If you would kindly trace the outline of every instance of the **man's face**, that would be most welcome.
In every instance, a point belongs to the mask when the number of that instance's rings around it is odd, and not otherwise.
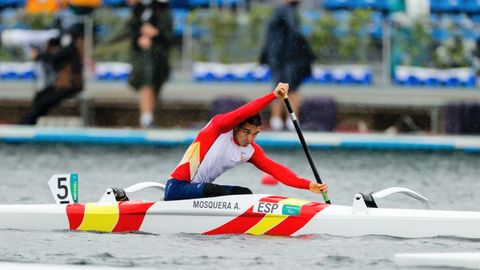
[[[257,126],[247,123],[245,123],[241,126],[237,126],[235,129],[235,137],[238,142],[240,146],[245,147],[249,145],[253,142],[255,138],[261,130],[261,126]]]

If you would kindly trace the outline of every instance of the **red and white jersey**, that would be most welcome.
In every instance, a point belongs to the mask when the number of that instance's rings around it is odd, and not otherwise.
[[[226,133],[221,134],[215,141],[203,159],[196,172],[191,179],[191,183],[210,183],[226,171],[230,169],[246,162],[250,159],[254,152],[253,146],[249,145],[247,147],[243,147],[237,144],[234,139],[233,130]]]
[[[239,146],[233,135],[233,128],[240,123],[259,112],[275,99],[274,93],[271,93],[248,103],[233,111],[215,116],[199,133],[192,144],[190,145],[176,169],[172,172],[171,177],[177,179],[197,183],[210,183],[227,170],[244,163],[248,161],[260,169],[287,185],[304,189],[309,189],[310,181],[299,177],[292,171],[285,166],[281,165],[267,157],[262,148],[255,143],[245,147]]]

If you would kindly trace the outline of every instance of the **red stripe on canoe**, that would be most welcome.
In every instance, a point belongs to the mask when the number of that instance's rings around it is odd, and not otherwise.
[[[285,236],[289,236],[296,232],[300,229],[306,224],[318,213],[328,206],[328,204],[321,203],[315,202],[310,202],[310,203],[303,205],[300,212],[298,216],[290,216],[282,222],[271,229],[264,234],[270,235]]]
[[[69,226],[71,230],[76,230],[81,224],[83,220],[85,211],[85,204],[80,204],[76,203],[78,204],[68,204],[66,207],[66,212],[69,222]]]
[[[155,203],[153,202],[126,201],[128,202],[119,202],[119,218],[117,223],[112,232],[119,232],[138,231],[142,224],[145,217],[147,210]]]
[[[253,206],[252,206],[241,215],[233,219],[219,227],[214,229],[210,231],[203,233],[209,235],[224,234],[243,234],[255,225],[261,220],[262,220],[266,213],[259,213],[253,212]],[[260,201],[265,202],[269,202],[276,203],[286,198],[281,196],[271,196],[260,199]]]

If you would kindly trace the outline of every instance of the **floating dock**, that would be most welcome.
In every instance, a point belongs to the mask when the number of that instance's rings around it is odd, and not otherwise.
[[[99,128],[68,128],[46,127],[29,127],[10,125],[2,125],[0,129],[0,141],[8,143],[57,143],[90,144],[131,145],[152,145],[168,147],[187,147],[194,139],[199,130],[187,129],[160,129],[154,130]],[[450,136],[428,135],[403,135],[381,134],[334,133],[304,132],[305,138],[311,149],[357,149],[380,150],[413,150],[436,151],[459,151],[471,153],[480,153],[480,136]],[[256,142],[264,147],[283,149],[296,148],[301,148],[296,132],[274,132],[264,131],[257,137]]]

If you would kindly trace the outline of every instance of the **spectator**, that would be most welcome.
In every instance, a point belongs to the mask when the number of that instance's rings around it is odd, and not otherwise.
[[[170,72],[169,57],[169,53],[173,38],[173,21],[169,6],[168,0],[142,0],[134,5],[131,18],[128,27],[132,41],[131,45],[132,47],[131,57],[132,71],[130,75],[129,84],[137,91],[139,91],[140,125],[143,128],[148,128],[153,126],[154,120],[154,110],[157,97],[164,83],[168,80]]]
[[[304,79],[311,75],[311,66],[314,56],[310,46],[301,31],[300,23],[300,19],[297,8],[301,0],[285,0],[284,4],[277,8],[274,12],[268,26],[265,43],[260,59],[260,62],[269,66],[272,72],[273,81],[275,85],[281,82],[289,83],[290,89],[289,98],[293,109],[298,115],[299,111],[300,95],[298,91],[301,84]],[[276,100],[272,105],[270,123],[271,128],[275,131],[283,130],[285,127],[285,121],[282,117],[283,105],[281,100]],[[287,128],[290,130],[295,130],[292,121],[286,121]]]
[[[34,46],[32,48],[32,59],[35,63],[35,71],[37,75],[37,89],[41,90],[45,89],[48,85],[52,85],[55,81],[54,58],[55,56],[61,48],[59,38],[52,38],[47,41],[46,47],[42,52],[41,48]]]
[[[84,41],[83,32],[83,25],[77,24],[72,26],[70,31],[71,41],[67,47],[63,48],[56,52],[54,41],[42,57],[49,56],[49,61],[44,62],[44,71],[46,75],[45,87],[34,95],[31,111],[20,121],[20,124],[29,125],[33,125],[37,123],[38,118],[48,113],[51,108],[59,103],[64,99],[72,97],[82,91],[84,82],[83,73]],[[48,70],[53,69],[53,72]]]

